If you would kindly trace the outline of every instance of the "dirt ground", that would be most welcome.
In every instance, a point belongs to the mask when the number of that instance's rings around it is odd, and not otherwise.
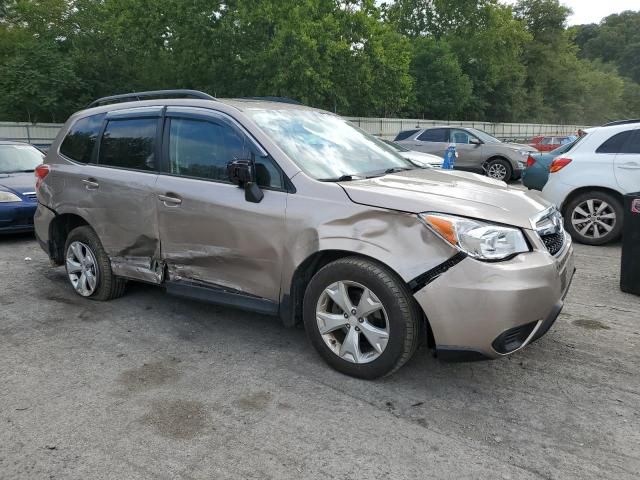
[[[275,318],[169,297],[159,288],[132,283],[123,298],[107,303],[90,302],[74,295],[61,268],[52,268],[31,235],[0,238],[0,479],[20,479],[356,479],[494,478],[503,479],[631,479],[640,477],[640,298],[618,291],[620,247],[576,247],[577,272],[563,313],[546,337],[512,357],[492,362],[450,365],[433,358],[427,349],[420,349],[414,359],[393,376],[373,383],[349,378],[329,369],[307,343],[303,329],[284,329]]]

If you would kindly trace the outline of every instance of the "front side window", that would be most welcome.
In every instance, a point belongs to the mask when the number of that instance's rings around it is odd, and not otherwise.
[[[149,118],[124,119],[110,120],[107,125],[101,141],[98,163],[102,165],[146,171],[156,171],[155,146],[158,118],[149,117]]]
[[[100,114],[82,118],[73,124],[62,143],[60,147],[60,153],[70,159],[82,163],[90,163],[94,147],[98,138],[105,114]]]
[[[331,114],[311,110],[295,109],[274,110],[258,109],[244,110],[256,123],[287,155],[295,163],[311,177],[321,180],[335,180],[345,176],[365,176],[383,173],[390,169],[411,169],[416,167],[382,141],[362,131],[340,117]]]
[[[235,159],[245,159],[249,157],[244,140],[236,132],[226,125],[205,121],[189,119],[173,118],[170,124],[169,147],[169,166],[170,174],[208,179],[228,181],[227,164]]]
[[[615,153],[622,153],[624,147],[627,142],[631,137],[634,131],[630,130],[628,131],[622,132],[612,136],[601,145],[596,151],[596,153],[606,153],[610,154]]]
[[[417,140],[428,142],[448,142],[448,134],[447,136],[448,129],[444,128],[437,128],[433,129],[425,130],[421,135],[417,137]]]
[[[37,166],[42,163],[44,156],[39,150],[29,145],[11,144],[0,144],[0,174],[5,174],[23,172],[33,172]]]
[[[460,144],[469,144],[471,139],[472,138],[474,138],[466,132],[467,131],[455,129],[451,130],[451,140],[449,140],[453,143]]]

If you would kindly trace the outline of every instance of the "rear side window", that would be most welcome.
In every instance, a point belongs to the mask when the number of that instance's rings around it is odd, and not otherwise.
[[[448,142],[447,133],[448,129],[444,128],[434,129],[425,130],[421,135],[417,137],[417,140],[428,142]]]
[[[630,130],[616,134],[603,143],[596,151],[596,153],[622,153],[624,148],[626,144],[633,134],[633,130]]]
[[[419,131],[418,129],[413,129],[415,130],[410,130],[402,131],[395,137],[394,141],[399,141],[404,140],[410,137]]]
[[[101,114],[82,118],[73,124],[63,141],[60,147],[60,153],[70,159],[82,163],[90,163],[92,155],[105,115]]]
[[[116,167],[140,170],[152,171],[156,170],[155,148],[156,134],[158,119],[151,117],[147,118],[109,120],[100,144],[99,164]]]
[[[622,153],[631,154],[640,154],[640,129],[638,130],[633,130],[631,138],[626,143],[623,147]]]

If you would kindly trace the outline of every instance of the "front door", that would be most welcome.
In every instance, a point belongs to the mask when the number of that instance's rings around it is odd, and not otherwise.
[[[279,300],[282,256],[285,239],[285,211],[287,196],[282,172],[270,158],[257,155],[258,149],[245,131],[229,117],[220,113],[193,108],[168,107],[166,114],[163,142],[163,168],[156,185],[158,218],[162,256],[168,268],[169,280],[191,282],[206,286],[217,287],[274,301]],[[254,158],[257,179],[265,196],[259,204],[246,201],[244,190],[228,181],[226,164],[232,160]]]
[[[455,166],[458,169],[472,171],[482,172],[482,166],[484,162],[484,158],[482,153],[483,149],[482,144],[474,144],[470,141],[477,138],[464,130],[458,129],[451,129],[450,142],[455,145],[458,156]]]

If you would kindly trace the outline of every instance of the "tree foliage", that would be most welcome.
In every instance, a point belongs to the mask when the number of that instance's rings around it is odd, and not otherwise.
[[[567,9],[556,0],[520,0],[513,8],[494,0],[291,0],[4,0],[0,2],[0,120],[61,121],[96,97],[129,91],[165,88],[197,88],[221,97],[275,95],[295,98],[310,105],[350,115],[402,116],[499,121],[523,121],[596,123],[607,119],[640,114],[640,13],[628,12],[605,19],[602,24],[566,29]]]

